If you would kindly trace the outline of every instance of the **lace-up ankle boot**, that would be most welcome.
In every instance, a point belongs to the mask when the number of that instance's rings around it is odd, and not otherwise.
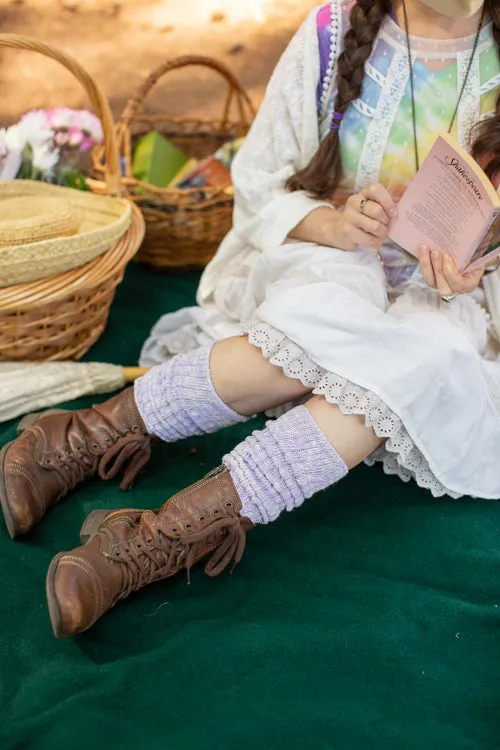
[[[9,533],[13,538],[30,530],[45,514],[48,508],[66,496],[70,490],[85,479],[97,474],[104,479],[111,479],[129,462],[121,483],[122,490],[130,488],[136,475],[150,458],[150,440],[135,403],[133,388],[129,388],[118,395],[90,409],[71,412],[51,411],[26,417],[19,425],[18,438],[4,447],[0,454],[0,500]]]
[[[192,566],[201,559],[210,555],[204,571],[210,576],[219,575],[233,559],[235,566],[240,560],[245,549],[246,531],[254,526],[249,519],[240,516],[241,503],[229,473],[225,467],[220,467],[202,480],[171,498],[159,511],[119,510],[114,512],[94,511],[87,519],[81,531],[82,546],[70,552],[57,555],[52,562],[47,577],[47,594],[50,617],[55,636],[60,638],[77,634],[89,628],[108,610],[131,593],[150,583],[168,578],[185,569],[189,575]]]

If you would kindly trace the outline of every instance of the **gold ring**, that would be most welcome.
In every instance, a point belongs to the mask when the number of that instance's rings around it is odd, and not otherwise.
[[[366,207],[367,201],[367,199],[363,197],[361,200],[360,205],[360,209],[361,213],[364,213]]]

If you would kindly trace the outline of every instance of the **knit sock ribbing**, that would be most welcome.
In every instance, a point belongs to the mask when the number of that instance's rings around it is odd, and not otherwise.
[[[274,422],[269,422],[264,430],[255,432],[224,457],[223,462],[229,470],[242,504],[241,515],[250,518],[255,524],[272,522],[285,510],[293,510],[314,494],[337,482],[347,474],[348,470],[343,460],[327,440],[306,408],[300,405]]]
[[[246,417],[239,415],[222,401],[215,390],[210,373],[210,357],[213,344],[210,344],[190,353],[176,356],[166,363],[154,368],[135,382],[134,394],[138,408],[147,430],[148,434],[156,436],[167,442],[173,442],[191,436],[214,432],[224,427],[246,421]]]

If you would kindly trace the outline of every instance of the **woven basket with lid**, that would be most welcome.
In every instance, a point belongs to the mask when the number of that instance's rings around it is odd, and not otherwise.
[[[129,194],[142,211],[146,222],[146,237],[136,259],[153,267],[166,270],[181,270],[204,267],[214,255],[222,239],[231,228],[233,204],[232,191],[219,188],[199,188],[184,190],[173,188],[159,188],[137,180],[132,176],[132,153],[135,140],[154,129],[166,137],[191,158],[202,159],[215,153],[223,144],[246,135],[255,114],[251,101],[232,72],[220,62],[203,56],[186,56],[162,63],[150,74],[126,105],[118,125],[118,139],[125,170],[124,183]],[[203,66],[219,74],[229,85],[220,120],[178,119],[165,115],[149,115],[140,113],[141,106],[149,93],[165,75],[192,66]],[[105,165],[105,157],[102,148],[93,151],[94,175],[101,177]]]
[[[126,265],[136,252],[144,236],[144,222],[140,211],[130,203],[130,222],[111,243],[110,248],[83,266],[42,279],[0,288],[0,360],[63,360],[80,358],[100,336],[105,327],[117,284],[121,281]],[[38,39],[12,34],[0,34],[0,46],[37,52],[55,60],[68,69],[84,87],[94,110],[102,122],[106,163],[103,183],[96,185],[98,191],[123,202],[118,150],[115,128],[109,106],[103,93],[91,76],[71,57]],[[48,226],[68,220],[56,212],[49,217]],[[31,183],[38,187],[41,183]],[[98,196],[87,196],[94,199]]]

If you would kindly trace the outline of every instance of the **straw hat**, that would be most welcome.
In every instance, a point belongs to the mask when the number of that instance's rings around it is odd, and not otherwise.
[[[131,224],[131,207],[129,201],[34,181],[14,180],[0,183],[0,287],[33,281],[66,271],[83,265],[109,249],[125,234]]]
[[[53,197],[40,197],[36,198],[28,196],[24,198],[7,198],[0,203],[0,248],[20,245],[52,239],[58,237],[71,236],[77,233],[79,224],[79,217],[72,207]]]

